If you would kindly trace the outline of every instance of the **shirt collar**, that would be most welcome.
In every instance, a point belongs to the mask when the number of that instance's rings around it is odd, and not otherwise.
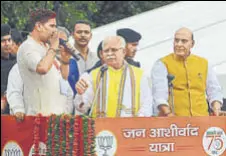
[[[185,59],[176,55],[177,54],[173,53],[173,56],[175,60],[180,61],[186,61],[190,59],[191,58],[191,54],[188,54],[190,55],[185,58]]]

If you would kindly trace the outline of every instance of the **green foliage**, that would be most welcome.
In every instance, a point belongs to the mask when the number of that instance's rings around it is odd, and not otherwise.
[[[1,17],[3,17],[1,21],[1,23],[7,23],[12,26],[11,27],[20,29],[21,30],[27,29],[28,22],[29,16],[29,12],[34,9],[37,8],[51,8],[53,7],[53,3],[49,1],[45,2],[41,1],[1,1]]]
[[[28,30],[28,26],[29,12],[36,8],[45,8],[55,10],[54,8],[55,4],[59,4],[57,15],[57,21],[58,25],[63,26],[67,28],[73,32],[74,24],[77,20],[86,20],[90,22],[94,28],[111,22],[112,22],[131,16],[168,4],[172,3],[174,1],[1,1],[1,23],[6,23],[10,24],[12,28],[17,28],[21,30]]]
[[[94,13],[93,20],[95,21],[96,25],[96,26],[100,26],[109,23],[125,18],[153,9],[169,4],[174,2],[176,1],[96,1],[98,7],[98,11],[95,15]]]

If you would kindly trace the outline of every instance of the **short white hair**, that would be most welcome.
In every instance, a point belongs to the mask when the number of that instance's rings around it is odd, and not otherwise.
[[[123,48],[127,47],[126,46],[126,42],[124,38],[120,36],[109,36],[105,38],[102,43],[102,49],[103,49],[105,44],[110,40],[118,40],[121,45],[120,47]]]
[[[66,34],[66,35],[68,39],[70,37],[70,33],[67,28],[59,26],[57,28],[59,32],[62,32]]]

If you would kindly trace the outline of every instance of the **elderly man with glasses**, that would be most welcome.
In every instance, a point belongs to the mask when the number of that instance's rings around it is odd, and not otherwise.
[[[148,84],[148,78],[144,75],[142,70],[134,66],[129,65],[124,59],[125,57],[125,41],[122,37],[118,36],[114,36],[105,38],[102,44],[101,58],[104,60],[105,64],[100,67],[95,69],[88,74],[88,73],[83,74],[78,82],[75,87],[78,93],[74,99],[74,103],[77,110],[83,113],[89,112],[89,114],[96,118],[105,117],[124,117],[147,116],[152,116],[152,102],[151,91]]]

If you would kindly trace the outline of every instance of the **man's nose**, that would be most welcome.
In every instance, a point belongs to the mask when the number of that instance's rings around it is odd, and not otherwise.
[[[182,46],[183,44],[181,40],[180,39],[177,43],[178,46]]]
[[[81,36],[85,36],[85,32],[83,32],[82,31]]]
[[[110,49],[108,52],[108,54],[110,57],[113,53],[114,52]]]

